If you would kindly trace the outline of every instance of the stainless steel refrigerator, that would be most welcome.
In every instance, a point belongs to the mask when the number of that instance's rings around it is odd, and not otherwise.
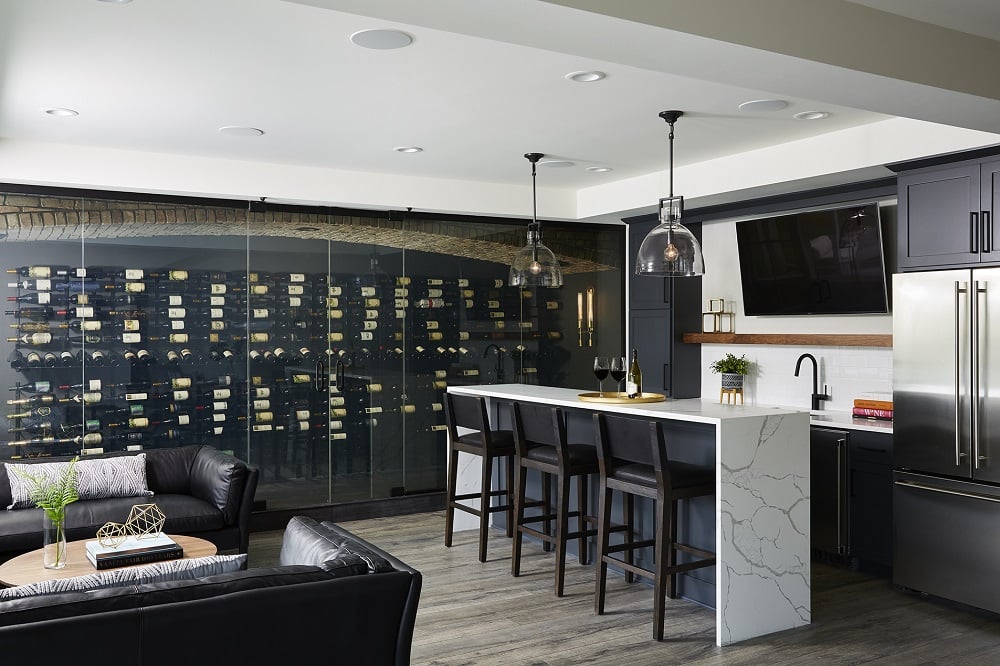
[[[894,389],[893,582],[897,585],[1000,613],[1000,267],[900,274],[893,275],[893,377]]]

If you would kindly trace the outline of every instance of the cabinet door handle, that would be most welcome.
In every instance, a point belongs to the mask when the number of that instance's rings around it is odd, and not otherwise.
[[[844,470],[844,453],[846,445],[846,438],[841,438],[836,441],[837,489],[837,519],[838,541],[838,551],[841,555],[847,552],[847,530],[842,509],[845,503],[843,474]]]
[[[992,251],[992,228],[990,212],[985,210],[981,212],[982,226],[983,252],[988,253]]]
[[[978,245],[979,245],[978,240],[979,231],[978,224],[978,213],[974,211],[970,213],[970,223],[969,227],[970,237],[970,253],[975,254],[979,252]]]

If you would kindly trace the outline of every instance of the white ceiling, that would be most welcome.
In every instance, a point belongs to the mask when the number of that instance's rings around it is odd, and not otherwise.
[[[649,3],[590,0],[139,0],[123,3],[82,0],[3,0],[0,4],[0,159],[15,147],[40,154],[44,146],[89,147],[91,159],[66,176],[52,164],[52,177],[0,168],[3,180],[108,186],[98,165],[125,150],[183,171],[185,160],[222,159],[253,172],[254,164],[321,181],[352,174],[365,184],[357,198],[318,184],[307,197],[316,202],[374,207],[407,204],[388,194],[407,178],[418,193],[428,180],[451,182],[456,196],[472,182],[492,187],[502,200],[505,186],[528,184],[531,168],[521,155],[532,150],[576,166],[539,170],[539,185],[571,195],[664,171],[667,164],[667,127],[656,115],[666,108],[686,111],[676,127],[675,164],[680,167],[883,121],[895,115],[992,133],[1000,133],[1000,80],[982,61],[996,63],[1000,54],[1000,5],[993,0],[812,0],[665,0]],[[413,36],[412,46],[390,52],[358,48],[348,39],[356,30],[394,27]],[[276,197],[258,181],[242,190],[204,175],[204,189],[166,184],[165,167],[155,173],[167,189],[225,196],[243,194]],[[787,100],[787,109],[750,115],[737,110],[740,102],[770,98]],[[447,201],[444,195],[424,207],[453,212],[497,212],[502,206],[479,210],[475,201]],[[581,85],[563,79],[567,72],[593,69],[608,73],[605,80]],[[216,131],[227,124],[264,129],[261,137],[232,137]],[[794,112],[830,111],[829,119],[809,122],[792,119]],[[76,109],[77,118],[50,117],[41,111],[54,106]],[[391,150],[400,145],[419,145],[425,152],[409,155]],[[608,173],[589,173],[587,166],[611,166]]]

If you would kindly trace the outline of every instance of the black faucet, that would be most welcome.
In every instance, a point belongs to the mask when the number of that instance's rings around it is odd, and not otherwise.
[[[806,353],[800,356],[797,360],[794,373],[796,377],[799,376],[800,368],[802,360],[808,358],[813,364],[812,379],[811,410],[821,410],[820,401],[830,400],[830,396],[826,393],[827,388],[824,384],[824,393],[818,393],[818,365],[814,356],[810,354]]]
[[[505,376],[502,355],[504,351],[501,347],[491,342],[484,350],[483,357],[485,358],[491,349],[495,349],[496,354],[494,372],[495,380],[499,383],[503,383]]]

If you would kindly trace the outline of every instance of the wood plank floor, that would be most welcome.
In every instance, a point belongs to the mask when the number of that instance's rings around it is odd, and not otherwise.
[[[499,530],[490,537],[488,562],[478,563],[475,532],[458,532],[451,549],[443,547],[444,511],[340,523],[346,528],[390,552],[422,572],[424,580],[413,643],[412,663],[434,665],[528,664],[535,665],[600,664],[636,665],[661,664],[1000,664],[1000,616],[893,589],[889,580],[814,561],[813,566],[813,624],[720,649],[714,645],[714,611],[683,600],[668,600],[666,639],[660,643],[652,641],[652,588],[642,584],[627,585],[621,576],[610,577],[606,615],[598,616],[593,613],[594,567],[567,560],[566,597],[556,598],[553,593],[553,556],[536,543],[525,542],[520,578],[510,576],[510,540]],[[250,566],[266,566],[276,563],[281,532],[252,533],[250,544]]]

